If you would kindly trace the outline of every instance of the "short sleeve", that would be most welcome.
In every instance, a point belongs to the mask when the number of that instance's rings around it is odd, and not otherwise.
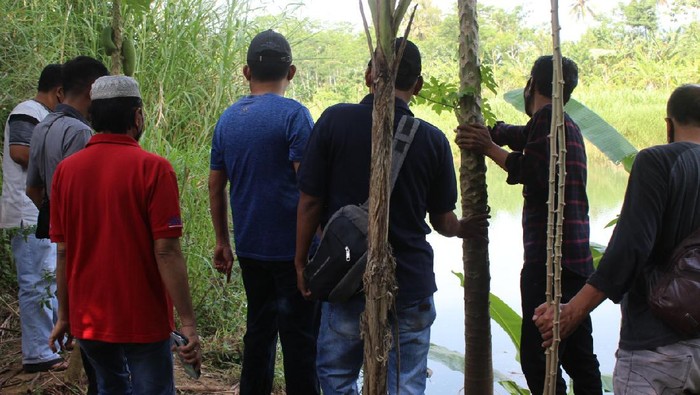
[[[287,132],[287,136],[289,144],[289,160],[295,162],[299,162],[301,161],[310,135],[313,127],[313,122],[310,113],[306,107],[301,106],[298,110],[294,112],[291,118],[289,127]]]
[[[432,182],[427,200],[427,212],[434,214],[440,214],[452,211],[455,209],[457,198],[457,191],[456,176],[451,148],[446,138],[441,133],[439,164],[438,162],[437,173]]]
[[[33,133],[30,143],[30,148],[29,159],[27,169],[26,186],[36,188],[44,188],[44,178],[39,167],[45,162],[44,157],[44,144],[45,140],[44,137],[46,132],[40,126],[37,130],[41,129],[43,133]]]
[[[304,156],[298,172],[298,186],[301,191],[309,195],[317,197],[321,197],[325,196],[327,187],[327,179],[329,170],[328,133],[330,132],[328,122],[329,116],[323,113],[313,128],[304,152]]]
[[[160,159],[154,177],[149,196],[148,209],[149,220],[154,240],[169,238],[176,238],[182,236],[183,221],[182,223],[179,201],[179,192],[176,175],[171,165],[164,159]]]
[[[13,114],[8,118],[9,134],[9,145],[18,145],[29,146],[31,141],[32,134],[35,127],[39,122],[36,118],[25,114]]]
[[[225,170],[224,155],[224,148],[222,142],[221,130],[222,126],[221,127],[222,120],[220,119],[217,123],[213,134],[212,141],[212,146],[210,156],[210,170]]]
[[[62,168],[61,164],[59,164],[54,174],[51,189],[49,235],[52,242],[56,243],[65,242],[65,233],[63,217],[63,191],[61,190]]]

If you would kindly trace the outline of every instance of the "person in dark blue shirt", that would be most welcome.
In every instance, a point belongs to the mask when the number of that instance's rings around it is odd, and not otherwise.
[[[423,394],[426,386],[427,356],[430,343],[430,327],[435,318],[433,294],[437,290],[433,268],[433,251],[425,237],[431,230],[425,220],[427,213],[435,230],[446,236],[470,237],[484,235],[486,217],[458,219],[454,213],[457,191],[453,159],[449,142],[441,131],[422,120],[400,171],[391,197],[388,238],[397,262],[396,273],[398,288],[394,318],[398,323],[399,335],[394,344],[400,343],[400,393],[405,394]],[[301,191],[298,212],[297,248],[295,261],[299,288],[306,297],[311,296],[302,277],[308,252],[316,227],[324,225],[335,211],[348,204],[362,204],[368,199],[369,191],[373,95],[369,94],[358,104],[339,104],[326,109],[315,125],[299,170],[299,187]],[[360,314],[364,309],[364,296],[360,294],[343,303],[323,302],[319,332],[317,362],[319,378],[324,395],[358,394],[357,379],[363,360],[363,344],[360,335]],[[412,115],[407,103],[422,87],[420,52],[414,44],[407,40],[395,85],[395,129],[402,115]],[[393,347],[388,363],[389,393],[397,394],[397,374],[396,347]],[[367,68],[365,76],[367,86],[371,86],[371,68]]]
[[[289,43],[281,34],[268,30],[257,35],[250,44],[243,73],[250,84],[251,94],[240,99],[225,111],[216,125],[212,144],[209,185],[211,214],[216,236],[214,259],[216,268],[230,277],[234,256],[229,236],[225,186],[230,183],[230,202],[233,220],[235,245],[248,302],[247,319],[240,387],[241,395],[266,395],[271,393],[273,380],[277,338],[279,334],[283,353],[287,395],[308,395],[319,394],[315,363],[314,303],[305,300],[297,289],[294,263],[295,247],[296,211],[299,193],[296,187],[296,172],[313,125],[309,111],[302,104],[282,96],[296,72]]]

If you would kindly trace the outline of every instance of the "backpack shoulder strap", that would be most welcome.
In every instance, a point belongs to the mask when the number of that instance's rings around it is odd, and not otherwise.
[[[412,116],[404,115],[400,120],[396,131],[393,138],[392,161],[391,172],[390,189],[392,192],[399,173],[414,138],[417,130],[420,125],[420,121]]]

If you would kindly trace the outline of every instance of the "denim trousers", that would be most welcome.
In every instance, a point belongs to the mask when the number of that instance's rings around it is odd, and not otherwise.
[[[32,234],[24,235],[20,232],[12,238],[11,243],[12,252],[14,257],[19,287],[18,297],[20,310],[22,353],[22,361],[24,365],[35,364],[52,361],[61,357],[56,353],[52,352],[48,344],[49,337],[57,318],[58,305],[55,294],[56,288],[55,278],[56,256],[56,246],[47,239],[38,239]]]
[[[320,391],[315,366],[317,325],[316,320],[316,303],[305,300],[297,289],[296,280],[296,271],[293,261],[263,261],[239,257],[243,282],[247,298],[247,325],[244,343],[243,364],[241,374],[240,395],[270,395],[272,388],[278,335],[281,343],[286,391],[286,395],[318,395]]]
[[[99,395],[174,395],[175,391],[172,354],[170,339],[151,343],[110,343],[93,340],[80,339],[80,345],[84,355],[90,362],[95,372]]]
[[[323,303],[318,341],[318,349],[317,364],[323,395],[359,395],[357,380],[363,363],[363,341],[360,336],[360,314],[365,310],[365,297],[360,295],[345,303]],[[391,314],[391,320],[394,333],[394,340],[388,363],[388,386],[389,394],[397,394],[397,380],[401,395],[422,395],[425,391],[427,376],[427,360],[430,344],[430,328],[435,318],[436,314],[432,296],[408,302],[397,302],[396,312]],[[398,319],[398,349],[400,373],[397,378],[396,316]]]
[[[700,394],[700,338],[682,341],[650,350],[625,350],[619,349],[616,354],[616,364],[613,376],[614,393],[620,395],[630,395],[634,394],[645,395],[688,394]]]
[[[526,264],[521,271],[521,295],[522,309],[521,342],[520,346],[521,366],[530,390],[532,394],[542,394],[544,387],[546,355],[541,345],[543,340],[539,331],[531,319],[536,308],[546,301],[546,265]],[[602,385],[597,357],[593,352],[592,322],[589,315],[574,332],[559,344],[559,357],[560,365],[572,379],[574,394],[579,395],[602,395]],[[565,268],[562,268],[561,280],[562,296],[561,303],[566,303],[585,285],[586,279]],[[561,369],[559,367],[556,394],[561,395],[566,395],[566,384],[562,377]]]

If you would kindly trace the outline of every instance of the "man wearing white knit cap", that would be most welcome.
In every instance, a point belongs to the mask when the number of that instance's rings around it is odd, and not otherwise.
[[[125,76],[105,76],[96,80],[92,86],[90,115],[96,132],[85,148],[61,162],[54,173],[51,192],[51,240],[57,243],[58,258],[56,271],[59,305],[59,319],[48,342],[61,342],[65,336],[78,338],[87,357],[95,367],[99,393],[120,394],[175,394],[169,337],[174,327],[172,305],[178,310],[182,332],[189,340],[188,345],[178,347],[179,355],[198,370],[201,362],[200,344],[190,296],[185,261],[178,242],[182,232],[176,175],[168,160],[142,150],[138,143],[144,127],[141,96],[136,80]]]

